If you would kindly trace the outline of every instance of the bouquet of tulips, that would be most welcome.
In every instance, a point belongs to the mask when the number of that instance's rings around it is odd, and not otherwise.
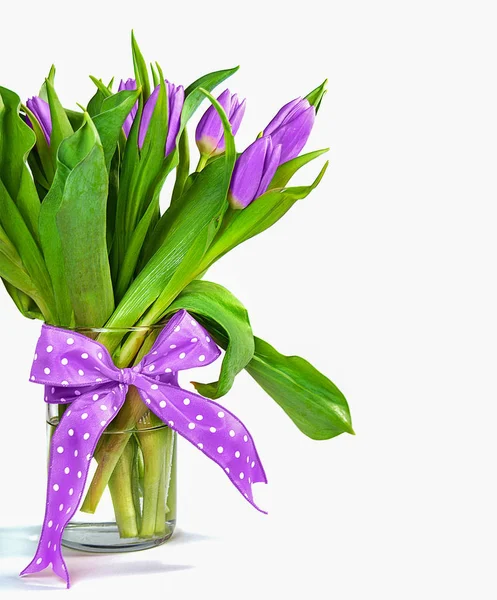
[[[254,336],[246,309],[226,288],[204,279],[209,267],[230,250],[271,227],[299,200],[304,198],[321,182],[327,163],[309,186],[288,186],[296,171],[327,151],[322,149],[302,154],[325,92],[325,84],[285,105],[246,149],[237,152],[234,138],[242,122],[246,105],[227,88],[216,98],[210,93],[238,69],[215,71],[184,87],[167,81],[158,63],[149,68],[132,36],[134,78],[121,82],[117,89],[92,76],[97,91],[85,106],[73,111],[64,107],[56,93],[53,66],[39,94],[23,104],[15,93],[0,86],[0,278],[22,315],[60,327],[102,329],[97,338],[108,349],[118,367],[132,367],[148,348],[142,327],[167,322],[175,312],[185,308],[208,330],[217,344],[225,350],[218,382],[194,385],[200,394],[214,400],[228,393],[238,373],[244,368],[304,433],[314,439],[327,439],[352,430],[350,413],[344,396],[330,380],[302,358],[284,356],[264,340]],[[81,510],[93,513],[105,488],[125,470],[130,435],[102,438],[94,455],[98,464]],[[119,516],[133,499],[127,496],[126,487],[117,485],[112,495],[121,536],[154,536],[156,519],[153,510],[142,522],[142,527]],[[111,425],[119,430],[132,430],[149,412],[131,387],[126,401]],[[210,104],[197,125],[195,139],[199,154],[196,168],[191,168],[188,122],[204,100]],[[167,177],[175,177],[167,209],[162,211],[158,200]],[[143,448],[145,461],[159,450],[152,445]],[[158,479],[152,479],[146,493],[157,494]],[[169,443],[167,435],[154,443]]]

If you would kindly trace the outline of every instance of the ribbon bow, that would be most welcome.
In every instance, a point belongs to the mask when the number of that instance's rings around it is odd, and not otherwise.
[[[196,446],[223,469],[238,490],[257,509],[252,493],[252,483],[268,482],[251,436],[239,419],[219,404],[178,386],[177,371],[209,364],[219,357],[220,351],[208,334],[186,311],[176,313],[159,335],[150,352],[135,367],[119,369],[114,365],[111,356],[103,345],[80,334],[44,324],[37,345],[31,372],[31,381],[45,385],[45,401],[49,403],[70,403],[55,431],[51,440],[45,517],[37,550],[31,562],[20,575],[42,571],[49,566],[69,585],[69,575],[61,551],[62,532],[79,507],[90,465],[98,440],[124,403],[129,385],[134,385],[148,408],[170,427]]]

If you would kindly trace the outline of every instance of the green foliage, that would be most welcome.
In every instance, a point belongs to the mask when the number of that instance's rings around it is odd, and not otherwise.
[[[102,326],[110,316],[114,307],[114,299],[108,259],[106,236],[106,207],[108,179],[104,152],[95,126],[87,114],[83,127],[65,141],[59,150],[57,170],[54,184],[42,205],[40,224],[42,246],[55,289],[58,319],[61,325]]]
[[[327,151],[312,151],[280,165],[266,192],[243,210],[230,210],[227,198],[237,155],[229,118],[210,92],[237,71],[238,67],[208,73],[187,86],[175,148],[165,157],[169,115],[168,87],[159,64],[148,66],[132,33],[132,55],[137,89],[114,93],[111,84],[91,76],[97,89],[84,110],[65,109],[55,90],[55,67],[51,68],[39,95],[48,102],[52,124],[50,140],[46,139],[36,116],[8,89],[0,87],[0,277],[21,314],[67,328],[76,326],[121,328],[156,324],[181,309],[189,310],[209,330],[215,342],[225,349],[219,380],[208,384],[194,383],[201,394],[214,399],[227,394],[241,370],[246,369],[306,435],[314,439],[327,439],[345,432],[353,433],[347,402],[336,386],[303,358],[283,356],[265,342],[254,337],[246,308],[224,286],[201,280],[208,268],[230,250],[271,227],[299,200],[305,198],[319,184],[327,167],[327,162],[311,185],[287,187],[297,171]],[[225,152],[191,173],[187,125],[205,98],[215,107],[224,126]],[[122,329],[116,333],[100,333],[99,340],[107,346],[120,366],[129,366],[142,351],[143,334],[140,329],[127,335]],[[160,88],[141,149],[138,144],[140,122],[152,86]],[[176,175],[169,205],[162,211],[159,198],[167,176],[175,169]],[[305,97],[318,110],[326,91],[326,81]],[[123,124],[135,104],[139,107],[127,139],[124,133]]]
[[[327,91],[326,87],[327,83],[326,79],[322,84],[313,90],[305,97],[311,105],[315,107],[317,113],[319,110],[322,101]]]
[[[254,338],[247,311],[237,298],[222,286],[206,281],[196,280],[189,284],[167,310],[167,314],[172,314],[181,309],[185,309],[195,315],[211,334],[216,342],[226,350],[223,360],[219,381],[208,384],[194,383],[200,394],[214,399],[225,395],[231,388],[237,374],[247,366],[254,354]]]
[[[328,162],[323,167],[315,180],[311,185],[282,189],[276,189],[270,190],[258,198],[243,210],[231,210],[221,230],[203,260],[201,272],[206,269],[222,256],[238,245],[272,226],[294,205],[296,201],[304,198],[317,187],[325,173]]]
[[[246,369],[257,382],[281,407],[304,434],[313,439],[322,440],[331,438],[345,432],[353,434],[350,412],[346,399],[337,387],[326,377],[305,360],[296,356],[284,356],[263,340],[255,337],[255,355]]]

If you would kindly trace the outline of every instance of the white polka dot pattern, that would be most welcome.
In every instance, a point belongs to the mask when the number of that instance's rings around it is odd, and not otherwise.
[[[197,447],[223,469],[240,493],[256,508],[251,487],[252,483],[267,481],[252,438],[242,422],[225,408],[214,402],[178,387],[177,371],[209,364],[219,357],[220,351],[204,330],[185,310],[177,312],[159,335],[150,352],[134,368],[118,369],[106,349],[101,344],[80,334],[49,326],[43,325],[31,371],[31,381],[45,385],[45,400],[50,403],[71,403],[71,408],[65,412],[52,438],[48,480],[46,513],[38,548],[32,561],[21,574],[38,572],[50,566],[69,585],[69,577],[60,549],[63,530],[79,506],[94,450],[101,435],[124,402],[129,384],[136,386],[144,403],[164,422]]]
[[[92,456],[98,440],[108,423],[117,413],[113,412],[107,422],[101,422],[101,411],[98,415],[90,392],[79,396],[71,405],[71,409],[65,412],[52,437],[47,490],[47,502],[44,523],[35,558],[21,574],[33,573],[44,569],[51,564],[53,571],[69,585],[69,575],[61,551],[61,539],[64,528],[76,511],[83,493],[87,475],[91,463],[86,458],[88,454]],[[115,386],[114,389],[108,389],[101,394],[102,401],[116,404],[120,408],[124,402],[127,390],[125,386]],[[82,420],[84,414],[89,416]]]

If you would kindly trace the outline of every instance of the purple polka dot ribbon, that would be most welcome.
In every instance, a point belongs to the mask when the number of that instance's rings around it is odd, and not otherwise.
[[[69,585],[69,576],[61,551],[63,529],[77,511],[82,496],[92,457],[99,439],[124,403],[129,385],[134,385],[148,408],[170,427],[196,446],[223,469],[240,493],[257,509],[252,492],[252,484],[267,481],[251,435],[237,417],[215,402],[179,387],[177,376],[178,371],[209,364],[219,357],[220,351],[208,334],[186,311],[182,310],[173,317],[161,332],[149,353],[133,368],[118,369],[103,345],[83,335],[43,324],[30,375],[33,382],[45,385],[45,402],[70,404],[51,438],[45,517],[37,550],[33,559],[20,575],[35,573],[49,567]]]

